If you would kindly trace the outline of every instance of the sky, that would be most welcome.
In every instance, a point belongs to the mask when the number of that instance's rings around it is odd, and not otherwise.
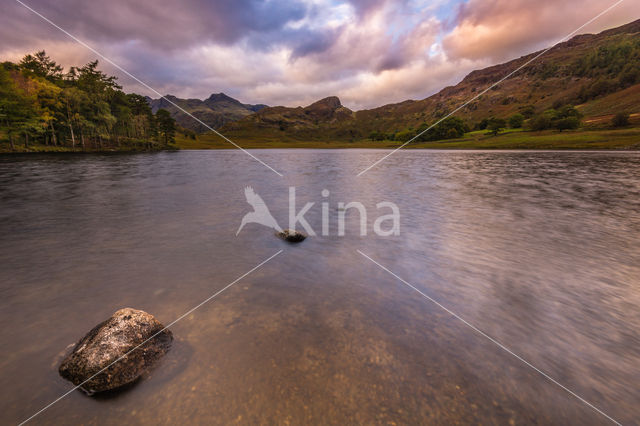
[[[345,106],[357,110],[412,99],[421,99],[459,81],[472,70],[513,59],[554,44],[613,4],[615,0],[291,0],[121,0],[99,1],[75,0],[20,0],[160,92],[184,98],[206,99],[211,93],[223,92],[246,103],[294,106],[303,106],[328,96],[338,96]],[[84,64],[99,57],[14,0],[1,0],[0,27],[0,60],[17,61],[27,53],[44,49],[52,58],[66,67]],[[611,11],[579,32],[593,33],[640,19],[640,0],[626,0]],[[159,97],[109,64],[101,60],[101,69],[118,77],[125,91]]]

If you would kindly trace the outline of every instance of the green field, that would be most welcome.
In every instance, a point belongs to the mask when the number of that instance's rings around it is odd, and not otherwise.
[[[15,141],[13,149],[7,140],[2,138],[4,134],[0,133],[0,153],[35,153],[46,152],[65,153],[98,152],[142,152],[147,151],[174,150],[179,149],[174,145],[167,148],[156,143],[151,143],[143,141],[128,141],[123,143],[119,146],[106,146],[101,149],[95,146],[88,146],[84,151],[79,144],[73,148],[68,145],[59,145],[55,146],[51,145],[46,145],[39,143],[30,143],[26,147],[23,141]]]
[[[591,130],[530,132],[519,130],[509,130],[495,136],[482,131],[476,131],[465,134],[464,138],[427,142],[412,142],[404,148],[409,149],[530,149],[534,150],[557,149],[601,150],[640,150],[640,127],[603,130]],[[286,148],[323,148],[327,149],[350,148],[371,148],[392,149],[402,145],[400,141],[380,141],[360,140],[351,142],[347,141],[299,141],[266,136],[265,139],[249,138],[234,140],[241,148],[253,149]],[[197,135],[195,140],[177,134],[175,144],[169,149],[234,149],[233,145],[212,133]],[[15,152],[82,152],[81,148],[72,149],[67,146],[49,146],[31,143],[27,149],[21,144],[17,144],[12,152],[9,142],[3,141],[0,145],[0,153]],[[119,149],[109,148],[101,152],[130,151],[146,151],[148,145],[141,143],[123,146]],[[93,149],[88,152],[99,152]]]
[[[519,130],[506,131],[495,136],[487,134],[484,130],[467,133],[463,138],[429,142],[412,142],[405,148],[440,149],[640,149],[640,128],[630,128],[611,130],[592,130],[527,132]],[[273,137],[266,137],[262,139],[240,139],[233,141],[244,148],[252,149],[263,148],[376,148],[391,149],[399,146],[403,143],[396,141],[377,141],[363,140],[350,142],[346,141],[301,141],[277,139]],[[194,140],[179,136],[176,140],[177,147],[181,149],[228,149],[234,146],[213,133],[200,135]]]

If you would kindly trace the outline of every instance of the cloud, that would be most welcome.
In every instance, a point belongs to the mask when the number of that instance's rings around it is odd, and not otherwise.
[[[443,44],[447,53],[452,59],[461,58],[474,59],[489,58],[495,62],[510,59],[552,45],[594,17],[608,7],[614,5],[612,1],[593,0],[567,1],[560,2],[556,0],[495,0],[491,1],[479,0],[470,0],[460,5],[453,30],[444,39]],[[604,29],[625,24],[633,17],[640,17],[640,3],[633,1],[622,3],[611,11],[583,29],[578,33],[598,32]]]
[[[288,24],[304,18],[308,12],[308,4],[301,0],[286,1],[234,0],[182,0],[178,2],[170,0],[127,0],[88,2],[81,0],[58,0],[54,2],[42,0],[25,0],[28,5],[64,29],[81,38],[105,42],[120,42],[134,40],[165,49],[181,49],[196,44],[213,42],[229,44],[247,37],[257,37],[261,34],[278,32]],[[3,27],[18,29],[15,33],[26,39],[41,36],[43,23],[28,26],[39,30],[34,34],[24,30],[24,22],[31,24],[38,18],[17,3],[6,5],[9,10],[0,21]],[[64,34],[60,33],[55,38],[63,38]]]
[[[25,0],[30,6],[87,43],[162,93],[185,97],[207,98],[210,93],[225,92],[245,102],[275,105],[305,105],[329,95],[338,95],[346,106],[356,109],[426,97],[447,85],[454,84],[472,70],[527,53],[544,46],[580,25],[604,7],[602,0],[534,1],[528,0],[300,0],[283,1],[273,0],[115,0],[107,2]],[[42,49],[64,66],[79,65],[95,59],[95,55],[17,3],[7,1],[0,16],[0,55],[3,60],[18,60],[26,53]],[[622,24],[639,14],[637,2],[628,2],[587,30],[591,31]],[[125,90],[152,96],[158,96],[102,60],[101,69],[118,77]]]

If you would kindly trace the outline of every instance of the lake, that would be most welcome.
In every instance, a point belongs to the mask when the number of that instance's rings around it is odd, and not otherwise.
[[[174,346],[157,367],[134,386],[117,393],[91,398],[76,390],[32,420],[33,424],[136,424],[357,423],[610,424],[605,417],[416,291],[421,291],[617,421],[629,425],[640,420],[640,152],[400,151],[360,177],[355,175],[386,153],[374,150],[259,150],[251,152],[285,175],[280,177],[238,150],[108,155],[13,155],[0,157],[0,307],[1,337],[0,378],[2,423],[19,423],[73,387],[58,376],[57,367],[69,346],[121,307],[144,309],[166,325],[282,249],[281,253],[173,326]],[[236,237],[241,218],[252,210],[245,198],[244,188],[251,185],[283,228],[288,222],[289,187],[295,187],[298,211],[307,202],[315,203],[304,216],[318,234],[295,246],[278,239],[270,228],[248,223]],[[399,235],[377,236],[372,223],[382,213],[376,203],[395,202],[401,214]],[[357,210],[340,211],[338,202],[360,201],[368,213],[367,235],[361,236]],[[329,235],[322,235],[322,202],[328,203]],[[360,254],[359,250],[410,284],[414,290]],[[346,214],[345,237],[337,233],[339,215]]]

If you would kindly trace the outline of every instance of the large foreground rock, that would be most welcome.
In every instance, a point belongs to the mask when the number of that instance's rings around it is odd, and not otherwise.
[[[124,308],[114,313],[112,317],[95,327],[75,345],[74,349],[62,362],[59,368],[60,375],[77,386],[109,365],[104,371],[89,380],[81,386],[88,393],[100,392],[117,388],[135,381],[169,350],[173,339],[172,333],[151,315],[143,311],[129,308]],[[113,362],[129,352],[133,351],[115,363]],[[138,345],[142,345],[134,350]]]

